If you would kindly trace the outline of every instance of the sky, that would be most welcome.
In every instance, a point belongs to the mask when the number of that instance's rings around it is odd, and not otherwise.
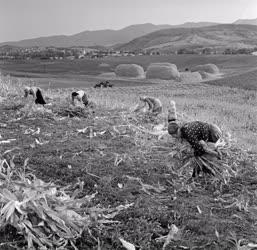
[[[14,41],[44,36],[59,35],[72,35],[87,30],[116,29],[120,29],[133,24],[151,23],[156,24],[169,24],[174,25],[186,22],[192,22],[205,21],[223,23],[230,23],[240,19],[253,19],[257,18],[257,0],[0,0],[0,42]]]

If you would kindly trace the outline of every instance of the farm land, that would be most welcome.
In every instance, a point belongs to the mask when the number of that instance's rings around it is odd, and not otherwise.
[[[157,62],[166,62],[175,63],[177,66],[179,71],[185,71],[185,67],[189,69],[196,65],[210,63],[215,63],[226,76],[234,76],[238,77],[241,73],[256,69],[257,61],[257,57],[249,55],[174,55],[170,56],[145,56],[123,57],[109,57],[102,59],[95,59],[67,60],[47,61],[43,60],[15,61],[4,61],[0,62],[0,68],[3,73],[18,77],[33,79],[35,79],[40,86],[47,88],[51,81],[51,88],[64,88],[73,87],[75,88],[92,87],[94,83],[103,77],[99,76],[100,74],[114,71],[116,66],[123,63],[133,63],[141,65],[145,70],[150,63]],[[244,76],[243,78],[229,84],[236,84],[247,90],[249,82],[249,89],[255,89],[255,87],[251,86],[255,78],[248,76]],[[140,85],[138,83],[132,80],[126,81],[120,81],[113,79],[117,86],[122,86],[120,87]],[[145,81],[142,81],[141,84],[149,84]]]
[[[257,207],[256,132],[257,128],[256,103],[256,73],[257,57],[251,56],[177,56],[173,57],[148,57],[114,58],[101,60],[49,62],[1,63],[0,68],[5,73],[9,73],[13,76],[2,76],[0,85],[1,107],[0,130],[1,140],[16,139],[1,145],[1,160],[5,159],[17,168],[21,168],[28,157],[28,170],[41,180],[54,183],[61,187],[68,186],[71,193],[80,183],[79,198],[89,195],[96,194],[90,203],[79,211],[81,215],[90,208],[114,209],[121,205],[127,207],[117,212],[108,223],[102,223],[99,215],[92,216],[92,222],[84,231],[81,237],[73,240],[77,249],[123,249],[121,238],[132,244],[138,249],[255,249],[257,242]],[[131,112],[137,103],[139,95],[149,95],[159,97],[165,106],[164,112],[155,125],[159,122],[166,127],[167,108],[169,100],[176,100],[179,117],[188,120],[202,120],[218,124],[224,132],[230,133],[233,141],[228,157],[229,164],[236,166],[236,175],[230,178],[229,183],[221,183],[209,176],[204,176],[194,181],[190,179],[192,165],[183,170],[184,161],[181,157],[181,145],[166,134],[162,139],[141,129],[153,131],[154,127],[149,121],[136,116]],[[197,64],[215,63],[224,74],[222,78],[203,82],[190,82],[190,76],[183,82],[173,82],[131,79],[111,79],[115,86],[111,89],[93,89],[93,85],[103,78],[99,74],[112,71],[120,63],[137,63],[146,68],[151,61],[173,62],[182,71]],[[23,85],[33,82],[45,89],[44,94],[53,105],[43,109],[27,103],[21,98]],[[80,113],[70,112],[69,103],[70,91],[75,88],[84,88],[96,106],[93,110]],[[0,229],[1,248],[5,249],[26,248],[26,237],[22,237],[13,226]],[[98,67],[102,63],[109,64],[108,68]],[[67,244],[66,249],[73,249],[72,245]]]

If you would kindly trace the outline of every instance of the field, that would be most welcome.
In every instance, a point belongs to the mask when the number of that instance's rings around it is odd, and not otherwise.
[[[44,109],[36,106],[21,99],[23,84],[27,79],[18,80],[12,77],[1,77],[0,89],[1,103],[0,133],[1,137],[0,141],[10,141],[1,144],[1,162],[4,158],[13,166],[18,169],[23,167],[25,159],[29,158],[27,171],[46,182],[51,182],[61,187],[69,185],[68,190],[72,192],[80,187],[76,197],[95,194],[92,200],[77,212],[81,215],[94,211],[94,215],[90,214],[90,222],[80,237],[74,240],[74,245],[68,243],[65,249],[74,249],[75,245],[78,249],[124,249],[120,238],[134,245],[136,249],[252,249],[257,245],[257,198],[256,190],[257,116],[256,91],[196,82],[151,82],[115,79],[116,86],[112,89],[101,89],[85,88],[90,98],[96,105],[94,109],[78,113],[70,112],[69,99],[71,88],[80,86],[75,79],[89,79],[85,87],[93,85],[97,78],[88,75],[89,70],[72,74],[73,70],[77,69],[75,61],[70,63],[68,73],[75,86],[68,85],[68,79],[64,89],[45,88],[45,95],[52,104]],[[176,100],[179,118],[189,120],[202,120],[218,124],[225,133],[229,132],[233,140],[232,146],[226,158],[227,162],[236,169],[235,175],[230,178],[228,183],[219,182],[214,177],[202,176],[195,180],[191,179],[192,166],[188,165],[183,170],[184,162],[181,151],[181,144],[167,135],[161,138],[148,132],[154,130],[154,125],[147,120],[137,116],[131,112],[137,103],[139,95],[149,95],[159,97],[165,106],[164,112],[155,124],[159,123],[166,127],[167,108],[169,100]],[[222,65],[226,77],[215,81],[224,81],[236,74],[248,78],[247,71],[253,72],[256,67],[255,57],[233,57],[215,57],[216,63]],[[21,236],[13,226],[0,229],[0,248],[5,249],[26,248],[26,232]],[[9,71],[13,66],[13,71],[39,74],[47,79],[40,67],[28,66],[30,70],[22,64],[19,69],[18,65],[8,66]],[[47,73],[51,79],[55,76],[61,87],[61,79],[66,77],[55,67],[52,72],[47,67]],[[181,68],[187,65],[194,65],[196,61],[191,62],[181,56]],[[119,59],[119,63],[123,60],[132,60],[132,58]],[[2,69],[7,70],[7,66],[1,65]],[[101,211],[108,211],[103,217]],[[116,62],[107,61],[114,66]]]
[[[102,73],[114,71],[115,67],[119,64],[124,63],[135,63],[141,65],[145,70],[151,62],[166,62],[175,63],[180,71],[184,71],[186,68],[190,68],[196,65],[208,63],[213,63],[217,65],[226,76],[230,76],[239,75],[244,72],[255,70],[257,63],[257,57],[250,55],[173,55],[169,56],[146,56],[124,57],[109,57],[102,59],[84,59],[71,61],[69,60],[46,61],[42,60],[15,61],[9,61],[1,62],[0,67],[3,74],[9,74],[12,76],[27,78],[31,81],[35,80],[41,87],[48,88],[50,83],[52,88],[65,88],[72,87],[76,88],[81,87],[91,87],[105,77],[98,76]],[[229,86],[235,85],[238,87],[242,81],[246,90],[249,85],[249,89],[256,89],[256,82],[254,77],[249,78],[245,77],[238,82],[236,77],[229,82]],[[118,86],[134,86],[139,84],[133,80],[127,81],[122,81],[112,80]],[[146,85],[146,82],[141,82],[140,84]],[[221,83],[218,85],[225,85],[228,83]]]

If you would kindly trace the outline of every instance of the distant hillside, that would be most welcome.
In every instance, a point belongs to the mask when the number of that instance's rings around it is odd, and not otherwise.
[[[222,25],[218,25],[198,28],[175,28],[162,30],[151,33],[135,39],[126,44],[119,46],[119,50],[128,50],[153,49],[157,49],[161,51],[170,50],[177,50],[183,48],[201,48],[205,47],[226,48],[252,48],[257,46],[257,26],[251,25],[220,24]]]
[[[167,28],[192,28],[205,27],[212,26],[220,24],[221,23],[207,22],[186,22],[186,23],[178,25],[174,25],[170,27]]]
[[[256,83],[257,75],[257,70],[255,69],[256,70],[251,70],[241,74],[214,80],[213,80],[206,82],[207,84],[221,86],[227,86],[231,87],[244,89],[251,90],[257,90],[257,81]]]
[[[206,22],[201,22],[197,23],[187,23],[179,25],[155,25],[150,23],[133,25],[124,28],[119,30],[104,30],[90,31],[86,31],[76,34],[70,36],[62,35],[45,37],[41,37],[32,39],[28,39],[19,41],[15,41],[0,43],[0,46],[7,45],[17,46],[22,47],[31,47],[35,46],[44,47],[50,46],[61,47],[84,46],[94,46],[98,45],[103,46],[110,46],[110,45],[126,43],[136,38],[150,33],[156,31],[173,27],[203,27],[207,26],[214,25],[214,23]]]
[[[253,25],[257,25],[257,18],[255,19],[240,19],[234,22],[234,24],[246,24]]]
[[[11,51],[15,51],[15,50],[20,48],[21,47],[8,45],[4,45],[0,47],[0,52],[3,53],[10,52]]]

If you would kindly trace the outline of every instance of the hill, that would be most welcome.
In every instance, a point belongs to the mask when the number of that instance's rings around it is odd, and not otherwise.
[[[233,23],[235,24],[246,24],[253,25],[257,25],[257,18],[255,19],[238,19],[238,20]]]
[[[149,23],[132,25],[119,30],[113,30],[109,29],[105,30],[85,31],[70,36],[64,35],[51,36],[47,37],[42,37],[31,39],[27,39],[19,41],[12,41],[8,42],[0,43],[0,46],[6,45],[10,45],[24,47],[29,47],[38,46],[42,47],[51,46],[60,47],[83,46],[96,46],[94,45],[108,46],[121,43],[125,43],[138,37],[158,30],[170,28],[181,27],[201,27],[213,25],[215,23],[205,22],[200,22],[198,23],[187,23],[179,25],[156,25]]]
[[[205,47],[226,48],[252,48],[257,46],[257,42],[256,38],[257,34],[257,26],[248,25],[222,24],[220,25],[210,26],[206,27],[194,28],[176,28],[168,29],[157,31],[135,39],[128,43],[120,46],[119,49],[124,50],[133,50],[150,49],[167,50],[177,50],[183,48],[201,48]]]
[[[235,88],[239,88],[247,90],[256,90],[257,88],[256,80],[257,76],[257,71],[256,69],[254,70],[250,70],[246,72],[239,74],[235,74],[224,78],[212,80],[207,82],[209,84],[219,86],[226,86]]]

